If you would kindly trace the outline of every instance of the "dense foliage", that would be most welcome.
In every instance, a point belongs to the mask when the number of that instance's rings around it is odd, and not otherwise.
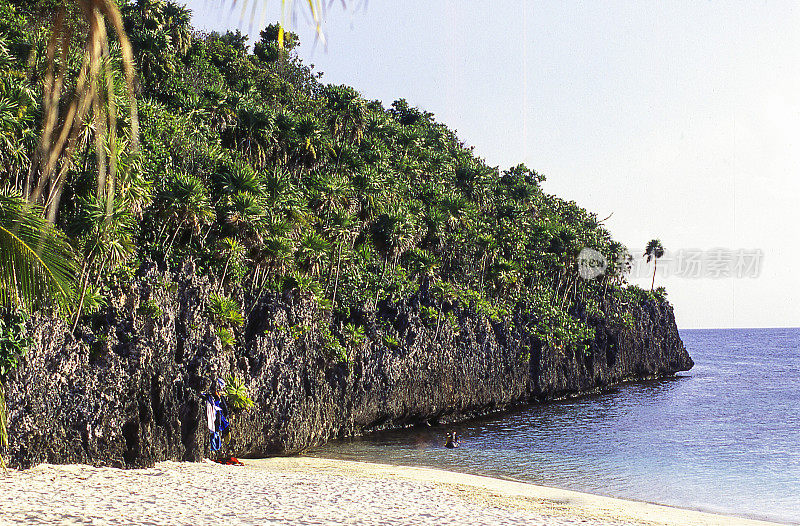
[[[235,344],[243,313],[265,292],[298,289],[312,295],[323,309],[322,332],[336,356],[346,360],[348,349],[365,338],[358,313],[373,312],[381,301],[398,302],[424,291],[422,318],[437,328],[447,321],[452,304],[468,306],[497,321],[508,321],[520,311],[542,343],[558,348],[584,349],[593,334],[588,318],[614,317],[615,322],[630,323],[619,306],[649,294],[624,285],[624,269],[630,258],[624,246],[613,240],[594,214],[541,190],[543,176],[521,164],[503,171],[488,165],[431,114],[398,99],[388,109],[346,86],[328,85],[292,51],[299,43],[296,35],[286,34],[284,52],[279,51],[277,25],[268,26],[250,51],[245,35],[194,33],[185,7],[160,0],[121,4],[127,31],[134,48],[138,74],[139,154],[124,148],[108,149],[118,173],[111,216],[96,191],[97,147],[91,124],[65,166],[66,182],[56,219],[80,258],[79,316],[103,310],[114,288],[125,286],[143,260],[154,260],[174,269],[191,260],[216,286],[206,308],[225,347]],[[6,192],[22,192],[41,123],[41,78],[46,65],[47,11],[34,3],[0,1],[0,163]],[[585,246],[599,251],[612,265],[596,279],[581,279],[578,273],[578,255]],[[116,73],[110,93],[120,118],[115,141],[130,142],[123,77]],[[81,65],[77,46],[65,65],[75,73]],[[108,71],[118,71],[119,50],[112,45]],[[383,339],[388,346],[401,345],[388,327]],[[231,298],[245,298],[241,306]]]

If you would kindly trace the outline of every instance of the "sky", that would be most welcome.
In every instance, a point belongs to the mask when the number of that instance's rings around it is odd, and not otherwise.
[[[400,97],[434,114],[491,165],[504,169],[522,162],[546,176],[544,189],[597,213],[609,230],[638,257],[649,239],[659,238],[667,250],[655,282],[666,287],[680,328],[800,326],[800,248],[797,231],[800,213],[800,3],[770,1],[571,2],[440,0],[373,1],[343,10],[337,1],[327,12],[323,25],[325,44],[319,41],[300,1],[290,28],[301,36],[300,57],[324,73],[323,82],[352,85],[366,98],[381,100],[387,106]],[[255,36],[262,15],[241,17],[239,9],[219,8],[215,0],[188,0],[196,30],[238,29]],[[629,280],[649,288],[653,264],[637,268]],[[280,1],[263,2],[265,24],[280,18]]]

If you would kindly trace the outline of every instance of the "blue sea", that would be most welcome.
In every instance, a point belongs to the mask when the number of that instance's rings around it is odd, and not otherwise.
[[[381,433],[358,439],[332,442],[314,451],[314,455],[383,463],[432,467],[504,478],[617,497],[756,518],[800,524],[800,329],[736,329],[728,330],[685,330],[679,331],[696,367],[671,379],[623,385],[607,393],[577,400],[551,403],[445,428],[413,429]],[[444,434],[455,429],[461,437],[461,446],[453,451],[443,447]]]

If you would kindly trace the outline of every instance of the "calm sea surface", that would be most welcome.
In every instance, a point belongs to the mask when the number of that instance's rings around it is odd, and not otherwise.
[[[432,467],[512,479],[611,496],[800,524],[800,329],[739,329],[735,330],[683,330],[681,336],[696,365],[692,370],[673,379],[621,386],[614,392],[575,401],[553,403],[452,427],[379,433],[365,438],[333,442],[315,450],[312,454],[354,460]],[[461,446],[453,451],[443,447],[444,432],[453,429],[461,435]]]

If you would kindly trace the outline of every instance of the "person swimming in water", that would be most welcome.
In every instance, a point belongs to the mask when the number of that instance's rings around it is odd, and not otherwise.
[[[454,448],[458,447],[459,443],[459,440],[457,435],[455,431],[450,432],[452,433],[448,433],[445,445],[445,447],[450,448]]]

